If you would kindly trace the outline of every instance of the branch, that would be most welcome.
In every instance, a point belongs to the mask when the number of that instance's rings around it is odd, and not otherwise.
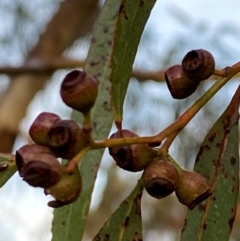
[[[192,106],[188,109],[174,122],[158,134],[154,136],[139,137],[125,138],[121,138],[101,140],[97,140],[92,143],[87,147],[83,149],[73,158],[72,158],[68,164],[67,170],[70,174],[74,169],[81,160],[83,156],[87,153],[88,150],[93,149],[97,149],[110,147],[130,145],[137,144],[146,144],[161,143],[165,139],[166,139],[165,143],[161,146],[163,148],[159,150],[167,153],[170,146],[178,134],[192,119],[213,96],[226,84],[229,80],[240,72],[240,61],[231,67],[227,67],[219,72],[217,69],[218,74],[224,75],[209,88]]]
[[[169,136],[172,142],[176,136],[191,120],[206,103],[226,84],[233,76],[237,75],[240,71],[240,61],[231,67],[228,67],[224,70],[225,76],[221,78],[212,85],[191,107],[187,110],[174,122],[158,134],[154,136],[144,137],[122,138],[111,139],[96,141],[92,147],[92,149],[104,148],[109,147],[128,145],[137,144],[148,144],[161,142]],[[170,143],[166,144],[166,149],[168,149]]]
[[[29,59],[24,65],[17,67],[6,66],[4,67],[0,67],[0,73],[9,75],[30,74],[34,74],[43,75],[48,74],[60,69],[67,69],[82,68],[86,62],[84,60],[70,59],[66,58],[59,56],[61,57],[53,57],[49,58],[47,57],[42,59],[36,58]],[[132,73],[132,77],[137,79],[139,81],[143,81],[152,80],[158,82],[165,82],[165,70],[151,71],[137,69],[133,69]],[[209,80],[216,80],[220,76],[225,76],[225,70],[216,70],[213,76],[211,76]],[[240,74],[238,74],[234,77],[240,77]]]

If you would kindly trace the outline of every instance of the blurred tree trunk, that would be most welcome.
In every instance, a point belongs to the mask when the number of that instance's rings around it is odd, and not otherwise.
[[[99,13],[99,9],[98,0],[65,0],[60,5],[59,9],[47,26],[45,32],[41,35],[37,44],[28,54],[25,61],[28,62],[32,59],[40,59],[42,60],[54,57],[60,56],[63,52],[65,50],[72,45],[74,41],[90,32],[95,21]],[[19,123],[24,116],[28,105],[34,96],[44,85],[51,75],[52,73],[46,73],[41,75],[25,74],[17,76],[12,79],[8,89],[0,101],[0,152],[11,152],[15,139],[19,132]]]

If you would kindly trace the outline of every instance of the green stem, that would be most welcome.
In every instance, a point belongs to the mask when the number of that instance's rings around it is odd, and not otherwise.
[[[90,109],[88,112],[84,113],[84,120],[83,127],[84,131],[90,134],[92,130],[91,114],[91,113]]]
[[[82,159],[90,149],[90,146],[86,146],[88,147],[83,148],[80,152],[71,159],[67,165],[67,173],[73,173],[73,172]]]
[[[189,122],[198,112],[216,93],[235,75],[240,71],[240,61],[231,67],[225,69],[226,75],[225,77],[222,77],[212,85],[206,93],[201,97],[186,111],[173,123],[157,135],[149,137],[142,137],[126,138],[106,139],[108,140],[95,141],[90,149],[96,149],[110,147],[127,145],[138,144],[148,144],[158,142],[162,142],[166,138],[175,132],[178,134]]]
[[[163,150],[167,152],[168,152],[169,149],[172,143],[175,139],[178,134],[178,132],[176,132],[174,133],[168,137],[167,138],[161,147],[161,150]]]

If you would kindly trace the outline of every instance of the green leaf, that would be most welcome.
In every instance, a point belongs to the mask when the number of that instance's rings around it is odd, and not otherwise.
[[[184,227],[182,231],[181,241],[228,241],[229,239],[236,213],[239,188],[239,155],[238,132],[238,123],[239,117],[238,113],[240,98],[240,88],[239,86],[228,107],[222,115],[217,121],[207,135],[198,153],[195,165],[195,171],[203,175],[208,179],[213,193],[206,201],[206,202],[199,205],[192,211],[188,211],[188,212]]]
[[[121,2],[120,0],[107,0],[105,3],[98,20],[94,27],[92,40],[85,67],[85,71],[94,76],[99,82],[99,94],[92,112],[93,126],[93,139],[104,139],[108,137],[112,125],[113,117],[110,100],[110,92],[111,84],[109,80],[110,71],[109,64],[113,41],[114,33],[117,19],[117,15]],[[83,181],[83,190],[78,200],[73,204],[54,210],[54,219],[52,229],[53,236],[51,241],[78,241],[82,239],[86,220],[91,200],[91,197],[95,181],[104,150],[95,150],[88,153],[83,159],[80,164],[80,170]],[[81,123],[83,120],[82,114],[73,111],[73,118]]]
[[[14,156],[11,154],[5,154],[1,153],[0,156],[0,188],[4,186],[7,181],[13,176],[17,169],[14,159]]]
[[[141,208],[141,200],[143,188],[143,183],[141,179],[137,185],[127,199],[124,200],[116,211],[112,215],[108,221],[107,221],[99,232],[93,240],[94,241],[103,241],[107,240],[122,241],[138,240],[142,240],[142,231]]]
[[[131,77],[132,67],[140,40],[143,31],[152,9],[156,1],[157,0],[138,0],[132,1],[126,0],[122,0],[121,9],[120,7],[119,13],[115,36],[113,53],[112,54],[112,63],[111,67],[112,69],[111,80],[113,84],[112,89],[112,103],[114,111],[114,118],[116,123],[121,123],[122,120],[123,106],[125,96],[130,78]]]

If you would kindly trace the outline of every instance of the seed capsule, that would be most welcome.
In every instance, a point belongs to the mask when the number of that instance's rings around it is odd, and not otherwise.
[[[179,182],[175,191],[176,191],[176,195],[179,201],[180,202],[185,205],[191,210],[197,205],[207,198],[211,195],[211,191],[208,183],[206,178],[199,174],[195,172],[191,172],[189,171],[183,170],[180,177]]]
[[[165,80],[167,84],[169,90],[171,94],[174,99],[183,99],[188,97],[193,94],[196,90],[200,82],[190,80],[184,73],[181,65],[175,65],[171,67],[165,72]]]
[[[214,58],[211,53],[206,50],[202,49],[197,49],[199,50],[193,50],[187,53],[184,57],[182,61],[182,65],[183,71],[187,77],[193,81],[197,81],[198,82],[204,80],[208,78],[214,73],[215,67],[215,62]]]
[[[77,200],[81,192],[82,188],[82,179],[79,171],[77,167],[74,172],[72,174],[64,173],[61,178],[59,182],[58,182],[54,185],[45,189],[45,195],[49,194],[53,196],[56,200],[48,202],[48,206],[55,208],[61,207],[65,205],[69,204]]]
[[[164,198],[165,197],[169,195],[174,191],[179,180],[179,175],[177,170],[173,164],[168,161],[162,160],[154,160],[144,171],[143,175],[143,179],[145,188],[149,195],[150,195],[158,199]]]
[[[80,124],[72,120],[62,120],[52,125],[48,133],[49,146],[52,151],[59,157],[69,159],[73,158],[76,154],[88,144],[88,140],[86,135],[83,130]]]
[[[29,130],[29,134],[32,139],[35,143],[39,145],[48,146],[49,144],[47,135],[49,130],[52,125],[58,121],[62,120],[61,119],[59,116],[53,113],[47,112],[42,112],[42,113],[38,115],[32,124]]]
[[[70,107],[83,113],[87,113],[93,106],[97,97],[98,93],[98,84],[97,80],[90,75],[83,71],[77,70],[75,70],[67,74],[62,83],[61,88],[60,94],[64,103]]]
[[[109,152],[110,154],[113,158],[118,166],[126,170],[134,172],[140,171],[146,168],[150,163],[157,155],[157,152],[147,144],[135,144],[137,145],[125,146],[113,147],[109,147]],[[129,130],[124,130],[118,131],[110,136],[110,139],[115,138],[121,138],[126,137],[130,138],[134,137],[138,137],[139,136],[135,133]]]
[[[53,185],[60,180],[62,172],[62,167],[56,158],[48,148],[34,144],[30,145],[26,145],[17,150],[16,155],[16,164],[20,175],[23,179],[25,181],[30,185],[34,187],[41,187],[45,188]]]

